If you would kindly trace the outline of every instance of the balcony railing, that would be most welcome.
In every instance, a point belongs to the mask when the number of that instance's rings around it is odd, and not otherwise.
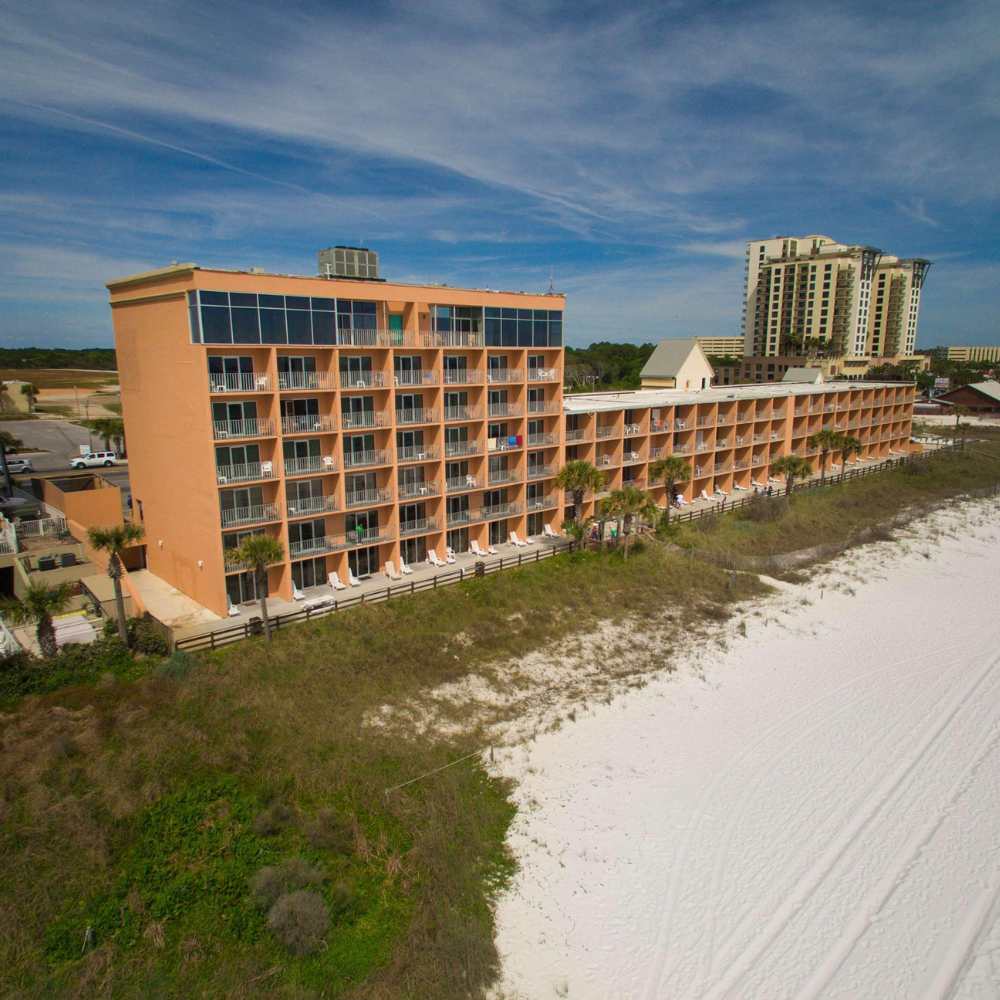
[[[457,442],[446,442],[445,447],[445,453],[446,457],[459,457],[481,453],[482,449],[482,445],[476,441],[461,441]]]
[[[225,420],[213,422],[214,437],[218,440],[236,438],[265,437],[274,436],[274,425],[271,420],[260,418],[249,418],[241,420]]]
[[[421,482],[403,482],[398,485],[398,496],[402,499],[407,499],[430,496],[434,496],[438,494],[438,484],[434,481],[423,481]]]
[[[461,510],[449,511],[447,514],[447,522],[449,526],[467,524],[475,520],[481,520],[482,516],[480,512],[475,512],[465,509]]]
[[[341,423],[344,429],[368,428],[373,427],[384,427],[385,419],[383,414],[372,411],[342,411]]]
[[[461,406],[446,406],[444,409],[444,419],[447,421],[465,421],[482,419],[482,411],[477,408],[473,408]]]
[[[495,451],[507,451],[519,449],[523,447],[523,442],[518,442],[518,436],[515,435],[513,444],[512,445],[510,436],[488,439],[488,450]]]
[[[560,406],[556,401],[533,400],[529,400],[527,404],[527,412],[530,414],[554,414],[560,411]]]
[[[621,464],[620,460],[613,454],[598,455],[596,463],[598,467],[603,467],[616,466]]]
[[[654,461],[666,457],[667,453],[666,447],[660,447],[656,448],[651,448],[649,455],[650,461]]]
[[[738,413],[737,421],[740,423],[751,422],[754,418],[754,412],[751,408]]]
[[[397,461],[401,463],[405,462],[424,461],[431,461],[437,459],[437,449],[429,446],[418,445],[420,446],[403,446],[397,448]]]
[[[217,466],[217,477],[220,484],[262,479],[269,479],[274,477],[273,464],[269,461],[264,462],[248,463]]]
[[[491,485],[499,485],[511,483],[517,480],[517,476],[513,470],[490,470],[488,474],[488,483]]]
[[[488,383],[493,384],[499,384],[519,382],[524,381],[524,373],[521,369],[502,368],[498,369],[487,369]]]
[[[728,414],[724,415],[720,415],[717,421],[717,426],[729,426],[735,424],[735,416],[732,414]]]
[[[556,435],[549,433],[536,433],[527,435],[527,441],[528,447],[543,447],[555,445],[557,442]]]
[[[449,369],[445,368],[443,376],[444,383],[450,385],[473,384],[483,383],[483,371],[478,369]]]
[[[557,368],[528,368],[528,381],[559,381],[559,372]]]
[[[326,372],[278,372],[278,385],[280,390],[285,391],[320,390],[331,390],[335,388],[334,376]]]
[[[484,505],[481,509],[481,516],[486,519],[498,518],[520,513],[520,505],[516,503],[502,503],[494,505]]]
[[[716,422],[714,418],[710,416],[700,416],[697,420],[697,427],[707,427],[714,426]]]
[[[466,476],[451,477],[446,480],[446,487],[448,492],[460,492],[477,489],[478,487],[478,482],[477,478],[471,475],[464,475]]]
[[[754,455],[752,459],[752,464],[755,468],[764,464],[765,464],[765,458],[761,455]]]
[[[340,372],[339,381],[342,389],[357,389],[380,388],[384,387],[384,376],[381,372],[363,371],[361,372]]]
[[[657,420],[651,420],[650,425],[650,433],[661,433],[671,430],[671,426],[669,421]]]
[[[323,471],[329,472],[335,470],[335,460],[330,456],[309,455],[301,457],[286,457],[283,462],[285,475],[295,475]]]
[[[526,505],[527,510],[535,511],[549,508],[555,506],[557,502],[554,495],[549,494],[545,496],[529,498]]]
[[[555,475],[554,466],[546,464],[539,465],[535,464],[528,467],[528,479],[533,480],[549,478]]]
[[[571,429],[567,429],[565,433],[565,439],[567,443],[577,442],[582,440],[586,437],[587,431],[583,428],[575,428]]]
[[[693,453],[693,448],[691,444],[679,444],[674,447],[672,451],[673,454],[682,455],[689,455]]]
[[[332,496],[315,495],[295,498],[288,498],[286,502],[288,517],[291,518],[333,512],[337,510],[336,499]]]
[[[336,424],[332,417],[322,417],[314,415],[284,415],[282,419],[282,433],[286,435],[315,432],[330,432],[335,430]]]
[[[245,507],[225,508],[221,509],[221,523],[223,528],[277,520],[279,516],[276,504],[272,503],[263,503],[263,504]]]
[[[676,430],[684,430],[688,428],[688,422],[686,419],[678,418],[674,421],[674,426]]]
[[[411,409],[396,409],[396,423],[402,425],[409,425],[436,422],[439,420],[437,412],[429,408],[415,408]]]
[[[695,449],[700,452],[712,450],[713,446],[705,439],[698,439],[695,443]]]
[[[345,494],[345,503],[347,507],[355,507],[388,503],[392,497],[388,489],[371,488],[359,490],[348,490]]]
[[[603,426],[598,426],[596,430],[596,437],[599,439],[606,439],[616,435],[617,429],[615,425],[605,425]]]
[[[499,417],[519,417],[523,414],[521,408],[513,404],[505,403],[489,403],[488,408],[488,414],[490,418]]]
[[[632,451],[633,452],[626,452],[623,457],[623,465],[630,465],[644,462],[645,460],[641,453]]]
[[[401,536],[408,536],[437,530],[437,523],[435,518],[420,518],[407,521],[401,521],[399,525],[399,532]]]
[[[376,450],[354,451],[344,449],[344,460],[345,468],[357,468],[367,466],[374,466],[387,464],[389,458],[387,450]]]
[[[333,539],[324,535],[309,539],[293,540],[289,542],[289,551],[291,558],[295,558],[307,555],[333,551],[335,547]]]
[[[384,541],[386,536],[384,530],[380,528],[359,529],[353,532],[331,538],[330,542],[333,550],[338,550],[352,548],[364,545],[372,545]]]
[[[420,369],[414,370],[397,370],[394,374],[394,384],[397,386],[420,386],[433,385],[437,384],[438,379],[437,374],[433,371],[427,371]]]
[[[252,373],[209,373],[208,377],[210,392],[214,393],[235,392],[272,392],[270,376],[264,373],[250,372]]]

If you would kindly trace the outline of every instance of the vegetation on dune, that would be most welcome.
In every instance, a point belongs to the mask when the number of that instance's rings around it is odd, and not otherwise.
[[[24,347],[0,349],[0,369],[88,369],[113,371],[116,367],[115,351],[111,348],[87,348],[81,349]]]

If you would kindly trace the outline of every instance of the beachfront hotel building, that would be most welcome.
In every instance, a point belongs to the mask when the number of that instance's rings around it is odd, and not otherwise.
[[[661,506],[667,502],[662,484],[650,479],[649,466],[668,454],[684,455],[693,475],[682,487],[686,499],[766,482],[773,461],[792,450],[815,460],[805,438],[825,426],[859,437],[864,459],[908,450],[913,386],[855,383],[658,389],[563,396],[563,296],[390,283],[377,278],[377,263],[346,276],[321,262],[322,277],[308,277],[177,265],[109,282],[124,415],[129,444],[132,517],[145,527],[145,564],[150,573],[217,615],[255,598],[253,574],[233,556],[246,534],[264,532],[281,540],[286,559],[269,570],[268,593],[285,599],[327,584],[329,574],[363,579],[452,550],[459,553],[558,530],[572,511],[572,497],[556,489],[555,478],[566,461],[584,458],[605,473],[605,487],[584,501],[590,514],[601,497],[627,484],[649,489]]]
[[[757,359],[799,356],[817,352],[851,361],[893,363],[914,358],[922,290],[931,263],[923,258],[902,259],[870,246],[839,243],[824,235],[812,235],[748,241],[746,249],[742,317],[743,355]]]

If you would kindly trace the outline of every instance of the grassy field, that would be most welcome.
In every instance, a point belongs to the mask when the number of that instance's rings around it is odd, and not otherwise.
[[[825,489],[796,492],[787,504],[783,499],[762,500],[758,505],[724,516],[704,518],[672,528],[674,541],[684,547],[731,557],[735,565],[744,556],[769,556],[843,541],[879,522],[887,523],[905,511],[916,511],[936,504],[962,490],[984,489],[1000,483],[1000,433],[977,428],[975,437],[962,452],[948,451],[932,457],[925,463],[916,463]]]
[[[33,383],[40,389],[64,389],[71,390],[75,387],[84,388],[94,388],[110,385],[118,385],[118,372],[85,371],[76,369],[58,369],[0,368],[0,381],[18,380]]]
[[[432,686],[499,665],[610,616],[659,616],[664,606],[686,608],[689,621],[717,619],[730,602],[760,589],[751,577],[735,583],[722,571],[685,574],[685,560],[652,543],[629,557],[578,554],[282,631],[272,646],[254,640],[135,681],[100,683],[27,700],[3,718],[0,914],[0,991],[6,996],[69,996],[458,998],[478,995],[496,972],[490,898],[512,872],[503,841],[513,812],[506,791],[475,759],[386,796],[384,789],[445,764],[481,745],[475,725],[447,739],[433,732],[407,738],[362,722],[385,703],[401,703]],[[278,943],[249,887],[258,870],[297,858],[317,871],[332,920],[323,950],[296,958]]]

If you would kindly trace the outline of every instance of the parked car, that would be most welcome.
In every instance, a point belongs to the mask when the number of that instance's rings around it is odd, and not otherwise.
[[[32,463],[30,459],[7,456],[6,461],[8,471],[12,474],[19,474],[34,471]]]
[[[102,451],[100,452],[89,452],[74,458],[70,461],[70,467],[74,469],[80,469],[92,467],[109,466],[116,465],[118,461],[117,453],[110,451]]]

